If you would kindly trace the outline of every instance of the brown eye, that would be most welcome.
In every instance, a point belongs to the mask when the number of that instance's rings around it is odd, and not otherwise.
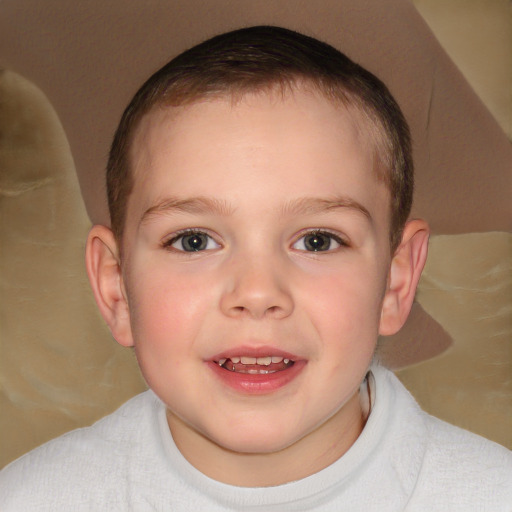
[[[343,245],[347,245],[338,237],[328,232],[317,231],[311,232],[301,237],[293,246],[294,249],[311,252],[323,252],[336,249]]]
[[[325,251],[331,249],[331,238],[321,233],[311,234],[304,237],[304,245],[308,251]]]

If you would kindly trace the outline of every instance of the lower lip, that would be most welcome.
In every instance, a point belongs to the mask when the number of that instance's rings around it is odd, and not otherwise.
[[[236,391],[248,394],[265,394],[273,392],[286,386],[298,376],[306,365],[306,361],[297,361],[287,369],[267,374],[249,374],[236,372],[227,370],[221,367],[216,362],[207,362],[208,365],[219,379],[225,384]]]

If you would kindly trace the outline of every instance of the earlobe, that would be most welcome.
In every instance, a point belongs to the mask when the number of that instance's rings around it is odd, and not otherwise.
[[[133,339],[131,331],[129,310],[123,283],[117,243],[112,231],[105,226],[95,225],[91,230],[87,239],[86,252],[86,266],[89,279],[99,309],[110,329],[112,334],[118,343],[124,346],[133,346]]]
[[[405,322],[408,316],[413,303],[418,283],[427,258],[429,231],[427,223],[421,220],[412,220],[407,223],[404,229],[402,240],[393,257],[389,272],[387,289],[385,294],[382,308],[379,333],[383,335],[392,335],[399,331]]]

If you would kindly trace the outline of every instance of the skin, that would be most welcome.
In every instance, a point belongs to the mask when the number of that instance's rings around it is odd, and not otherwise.
[[[428,229],[423,221],[408,222],[400,248],[391,256],[389,244],[389,192],[375,177],[374,149],[366,141],[363,125],[347,110],[314,93],[299,88],[283,97],[271,94],[251,94],[234,104],[230,98],[218,98],[183,107],[155,110],[142,120],[132,150],[136,183],[128,204],[122,262],[116,242],[109,228],[95,225],[88,239],[87,267],[97,302],[116,340],[124,346],[133,346],[145,380],[167,406],[168,424],[178,447],[187,460],[206,475],[226,483],[243,486],[276,485],[308,476],[330,465],[350,448],[364,427],[365,417],[359,398],[359,388],[372,360],[378,335],[395,333],[405,321],[426,256]],[[299,369],[289,381],[268,385],[263,376],[255,384],[250,378],[230,384],[216,363],[222,355],[290,355]],[[205,250],[186,252],[181,242],[194,240],[189,231],[204,233]],[[309,245],[320,230],[325,250],[314,252]]]

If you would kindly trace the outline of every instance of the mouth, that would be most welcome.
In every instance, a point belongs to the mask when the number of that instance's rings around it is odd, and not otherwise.
[[[248,350],[240,351],[240,355],[228,354],[223,354],[216,356],[207,363],[213,372],[221,382],[237,392],[245,394],[266,394],[274,392],[286,386],[298,377],[306,365],[306,360],[294,356],[290,354],[276,353],[271,349],[267,352],[261,349],[254,351]]]
[[[266,375],[271,374],[289,369],[294,365],[294,360],[280,356],[269,356],[258,357],[246,356],[235,356],[228,358],[221,358],[215,362],[219,367],[231,372],[252,375]]]

